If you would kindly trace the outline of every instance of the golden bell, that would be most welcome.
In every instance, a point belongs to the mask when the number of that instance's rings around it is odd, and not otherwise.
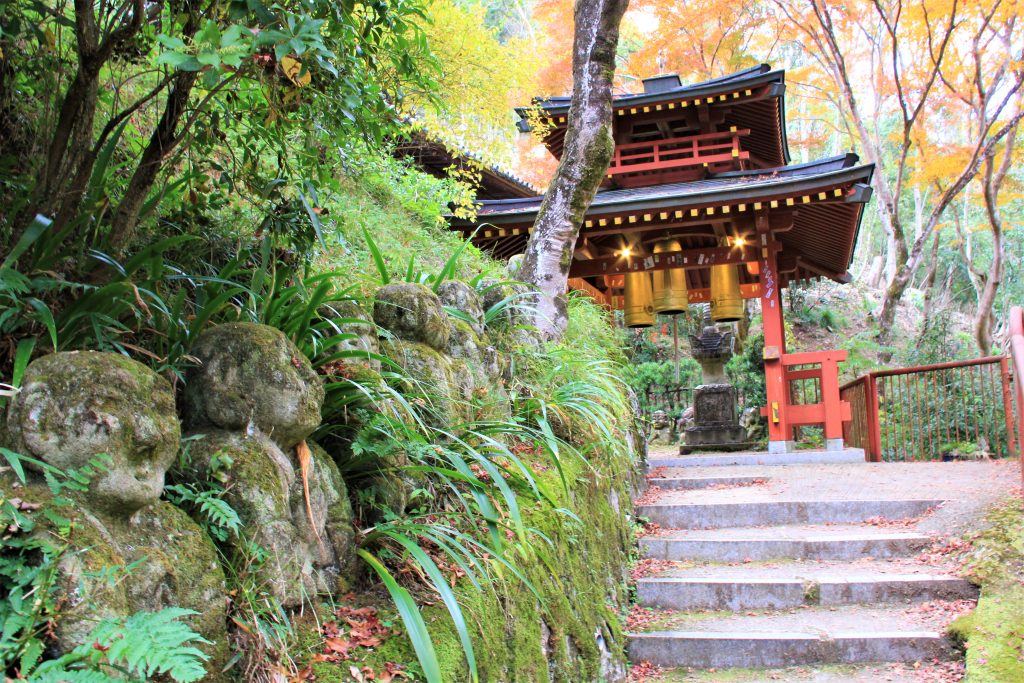
[[[712,319],[716,322],[734,322],[740,320],[743,315],[743,301],[740,289],[738,268],[734,265],[721,265],[710,267],[711,291],[710,311]]]
[[[653,287],[653,309],[655,313],[673,315],[686,312],[689,304],[685,271],[682,267],[664,270],[654,271],[652,275]],[[654,253],[681,251],[682,247],[677,240],[662,240],[655,243],[653,249]]]
[[[626,327],[633,328],[651,327],[654,323],[652,284],[650,273],[643,271],[638,272],[629,272],[625,274],[624,318]]]

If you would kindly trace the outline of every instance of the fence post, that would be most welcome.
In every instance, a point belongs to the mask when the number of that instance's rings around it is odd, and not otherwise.
[[[866,421],[868,448],[868,462],[882,462],[879,407],[876,378],[873,373],[867,373],[865,384],[865,403],[867,415]]]
[[[1016,435],[1014,427],[1013,410],[1013,404],[1011,392],[1011,384],[1009,366],[1009,360],[1004,356],[1000,361],[1004,414],[1006,428],[1008,451],[1008,455],[1011,457],[1018,455],[1018,445],[1016,442]]]

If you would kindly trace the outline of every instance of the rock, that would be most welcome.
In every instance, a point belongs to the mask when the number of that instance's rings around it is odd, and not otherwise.
[[[86,491],[65,491],[75,504],[58,507],[54,495],[37,474],[38,466],[29,465],[31,480],[19,486],[9,476],[0,478],[0,498],[17,496],[32,504],[47,506],[72,521],[66,540],[53,541],[61,535],[51,519],[39,513],[34,532],[43,543],[67,544],[58,561],[57,589],[65,604],[55,626],[56,650],[64,653],[83,643],[100,618],[125,618],[136,612],[175,606],[199,612],[189,619],[193,628],[209,641],[210,671],[219,672],[227,658],[225,579],[213,545],[201,528],[182,511],[161,499],[166,471],[177,455],[181,431],[174,412],[174,397],[168,382],[143,365],[114,353],[75,352],[43,357],[28,365],[23,390],[14,398],[7,417],[10,447],[66,472],[83,470],[100,454],[107,454],[106,468],[96,468]],[[222,680],[215,672],[207,680]]]
[[[525,254],[515,254],[509,258],[506,264],[506,271],[511,278],[518,278],[520,272],[522,267],[522,263],[524,259]]]
[[[33,361],[26,370],[21,391],[11,405],[7,418],[8,439],[12,449],[66,471],[83,467],[95,456],[104,454],[110,458],[109,471],[98,473],[85,496],[88,505],[110,514],[126,516],[159,500],[164,483],[164,474],[175,458],[180,438],[180,427],[175,414],[173,393],[167,381],[141,364],[118,354],[83,351],[52,354]]]
[[[408,376],[408,382],[404,390],[411,393],[420,395],[426,403],[431,413],[443,424],[448,425],[452,424],[458,411],[456,403],[460,392],[453,392],[454,380],[452,372],[452,363],[449,358],[426,344],[400,340],[387,340],[382,342],[382,352],[400,366]]]
[[[231,462],[220,472],[226,488],[225,499],[238,514],[243,524],[243,535],[260,546],[267,557],[258,572],[279,602],[286,607],[300,606],[305,598],[325,593],[337,594],[349,588],[354,577],[355,545],[352,512],[344,483],[333,460],[315,444],[310,445],[309,492],[308,508],[299,465],[293,453],[286,453],[270,438],[257,430],[253,433],[214,431],[193,443],[190,450],[196,470],[208,472],[215,453],[221,461]]]
[[[488,312],[503,301],[508,299],[504,308],[494,316],[493,324],[509,326],[521,320],[523,316],[519,315],[518,306],[530,305],[529,288],[525,285],[500,281],[493,279],[485,279],[480,282],[480,294],[484,312]]]
[[[209,670],[219,670],[227,662],[229,651],[225,630],[227,606],[225,578],[213,543],[192,519],[184,511],[165,501],[160,501],[143,514],[138,514],[129,519],[122,532],[115,535],[125,539],[119,543],[126,560],[139,563],[124,582],[132,610],[155,611],[174,606],[191,608],[199,613],[187,619],[194,629],[214,643],[210,650],[212,665]]]
[[[352,338],[341,341],[334,346],[334,352],[351,351],[360,355],[353,355],[342,358],[338,361],[347,366],[362,366],[378,372],[381,367],[380,361],[372,356],[381,353],[376,327],[360,305],[354,301],[338,301],[321,307],[318,311],[319,316],[334,326],[333,334],[352,334]]]
[[[484,345],[472,326],[461,320],[452,320],[452,332],[448,342],[445,347],[444,353],[452,358],[466,361],[478,369],[483,370],[482,349]]]
[[[451,323],[437,295],[426,286],[413,283],[392,283],[376,291],[373,318],[375,322],[401,340],[422,343],[438,351],[444,350],[451,334]]]
[[[300,350],[278,330],[268,326],[249,323],[232,323],[215,327],[199,336],[191,351],[201,365],[188,371],[182,406],[186,426],[191,432],[213,429],[245,431],[250,425],[271,436],[282,449],[290,449],[310,435],[319,425],[325,392],[322,382]]]
[[[438,287],[438,296],[442,304],[462,312],[471,320],[469,323],[476,334],[481,337],[484,333],[483,310],[481,298],[474,289],[467,284],[456,280],[447,280]]]

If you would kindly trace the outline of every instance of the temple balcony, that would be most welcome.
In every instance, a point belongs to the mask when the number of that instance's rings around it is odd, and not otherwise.
[[[635,187],[674,182],[703,179],[710,174],[728,171],[745,170],[750,166],[750,153],[742,148],[740,140],[750,135],[749,129],[734,130],[616,145],[614,156],[607,172],[607,184],[622,187]]]

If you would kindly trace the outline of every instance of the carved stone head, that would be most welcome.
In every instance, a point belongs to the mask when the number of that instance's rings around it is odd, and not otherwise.
[[[320,424],[325,391],[322,382],[302,352],[280,331],[269,326],[250,323],[231,323],[217,326],[203,333],[190,351],[200,364],[188,372],[184,392],[183,415],[187,428],[192,431],[214,428],[230,431],[248,431],[251,425],[265,433],[283,449],[288,450],[309,436]]]
[[[57,353],[34,360],[26,370],[22,389],[13,401],[7,416],[7,428],[13,450],[65,471],[83,468],[99,454],[109,457],[108,471],[102,471],[92,479],[86,497],[88,506],[119,516],[128,516],[145,506],[156,502],[162,493],[165,473],[175,458],[180,442],[180,426],[176,415],[173,392],[169,383],[144,365],[115,353],[83,351]]]

